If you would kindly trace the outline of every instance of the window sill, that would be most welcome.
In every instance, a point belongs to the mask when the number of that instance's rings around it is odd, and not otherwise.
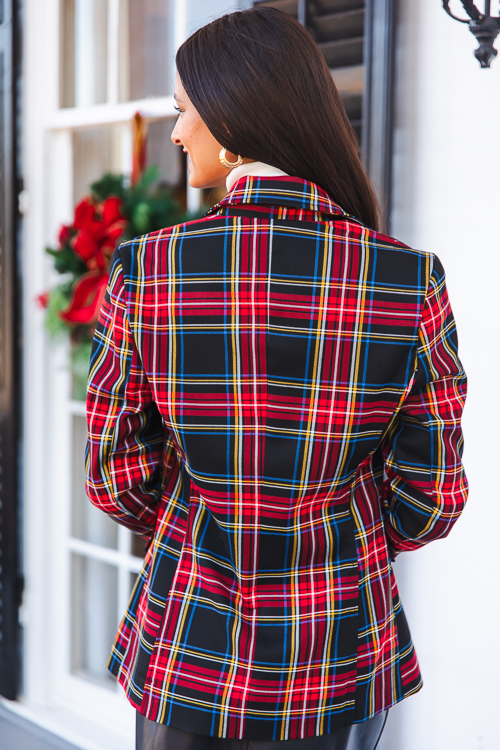
[[[80,750],[134,750],[135,744],[135,713],[131,707],[127,717],[127,721],[123,723],[123,714],[118,717],[110,717],[110,723],[105,725],[95,722],[88,716],[64,707],[49,707],[37,705],[30,705],[20,701],[9,701],[0,697],[0,706],[18,716],[36,725],[71,744]]]

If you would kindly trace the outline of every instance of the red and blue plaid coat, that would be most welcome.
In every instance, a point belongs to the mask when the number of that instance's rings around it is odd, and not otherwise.
[[[114,254],[109,285],[95,335],[88,391],[88,493],[93,503],[117,521],[150,539],[145,562],[113,648],[109,666],[125,689],[132,705],[151,720],[207,736],[278,740],[322,735],[374,715],[418,690],[422,681],[391,565],[394,556],[446,536],[462,510],[466,496],[460,421],[466,379],[457,355],[456,332],[439,260],[370,230],[345,213],[317,186],[296,178],[244,178],[204,218],[147,235],[122,245]]]

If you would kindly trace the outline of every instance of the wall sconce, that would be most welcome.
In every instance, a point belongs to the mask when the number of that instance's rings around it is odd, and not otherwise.
[[[500,18],[495,18],[490,15],[491,5],[491,0],[485,0],[485,9],[483,14],[479,11],[472,0],[461,0],[463,6],[470,19],[463,19],[454,15],[449,8],[450,0],[442,0],[444,9],[451,17],[460,22],[468,24],[470,30],[479,42],[479,46],[475,51],[475,56],[480,64],[481,68],[489,68],[491,61],[497,56],[497,50],[492,46],[495,40],[500,31]]]

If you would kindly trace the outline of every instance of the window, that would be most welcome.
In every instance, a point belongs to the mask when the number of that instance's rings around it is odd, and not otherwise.
[[[131,118],[138,108],[148,122],[147,161],[160,167],[162,180],[175,187],[186,199],[185,174],[181,151],[171,144],[170,136],[175,116],[173,98],[175,6],[173,0],[62,0],[60,5],[61,67],[59,98],[60,109],[55,118],[52,145],[55,163],[62,163],[61,179],[52,198],[56,205],[65,191],[65,205],[69,210],[88,193],[89,185],[107,172],[130,174],[132,163],[132,141]],[[61,501],[70,500],[66,546],[66,591],[61,598],[69,606],[61,682],[77,696],[83,684],[116,693],[117,683],[107,670],[106,665],[119,622],[127,606],[134,583],[141,568],[145,550],[143,540],[116,524],[90,504],[85,493],[84,455],[86,440],[85,404],[71,396],[66,403],[70,425],[68,451],[65,457],[70,469],[65,493],[61,492]],[[94,105],[102,105],[99,114]],[[71,200],[67,200],[68,186]]]
[[[71,673],[85,679],[95,681],[112,689],[116,687],[115,679],[109,673],[106,666],[119,621],[126,609],[134,582],[140,570],[145,549],[141,538],[131,534],[127,529],[120,527],[100,511],[91,505],[85,493],[85,476],[83,459],[86,441],[86,421],[80,404],[75,403],[73,407],[72,426],[72,478],[71,533],[69,540],[71,593],[70,666]]]
[[[151,96],[167,96],[173,93],[174,67],[174,0],[61,0],[61,74],[60,107],[77,107],[142,99]]]
[[[64,63],[61,68],[61,106],[85,106],[107,102],[108,95],[108,20],[110,4],[107,0],[63,0],[61,7],[62,12],[61,25],[62,32],[61,41],[61,50]]]
[[[124,12],[126,19],[127,32],[123,34],[123,42],[127,44],[128,64],[122,65],[126,75],[122,94],[125,99],[140,99],[149,96],[164,96],[173,93],[174,65],[173,10],[171,0],[128,0],[128,8],[124,6]]]

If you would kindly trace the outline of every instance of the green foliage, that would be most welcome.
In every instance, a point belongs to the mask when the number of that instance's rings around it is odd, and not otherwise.
[[[46,312],[45,324],[48,332],[54,338],[59,338],[62,334],[67,335],[72,331],[65,321],[60,317],[59,313],[63,311],[68,306],[71,295],[71,281],[54,287],[50,292]]]
[[[84,401],[86,396],[86,389],[92,345],[92,341],[90,340],[79,341],[73,344],[71,350],[70,366],[73,377],[73,399]]]
[[[54,267],[57,272],[61,274],[70,273],[76,278],[86,272],[87,268],[83,260],[78,256],[74,252],[70,245],[66,243],[59,249],[54,250],[54,249],[47,247],[46,252],[54,258]]]
[[[53,288],[50,292],[46,313],[45,324],[48,332],[55,341],[69,336],[71,340],[70,368],[73,378],[73,398],[79,400],[85,400],[87,380],[92,343],[93,327],[81,325],[71,327],[58,315],[68,306],[71,295],[71,282],[67,282]]]
[[[186,221],[194,217],[186,214],[175,199],[169,186],[159,182],[160,172],[157,166],[151,165],[143,174],[137,184],[126,187],[126,181],[124,176],[110,173],[104,175],[101,179],[91,185],[92,194],[97,200],[102,201],[112,196],[120,197],[123,202],[121,208],[122,214],[127,220],[127,226],[120,241],[125,241],[140,235],[148,233]]]
[[[100,180],[96,181],[89,186],[94,199],[100,202],[111,196],[116,196],[123,199],[125,194],[125,177],[121,174],[105,173]]]

